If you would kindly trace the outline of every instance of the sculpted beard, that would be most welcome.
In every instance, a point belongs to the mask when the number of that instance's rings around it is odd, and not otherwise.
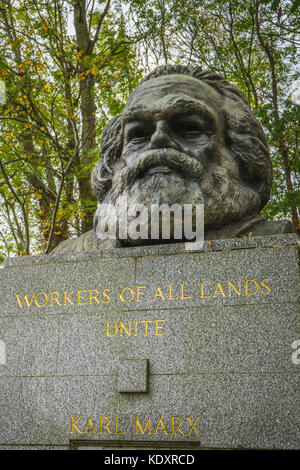
[[[212,163],[209,174],[197,159],[171,148],[144,151],[129,168],[122,159],[115,167],[111,186],[104,199],[103,204],[115,205],[119,196],[127,196],[128,206],[141,204],[147,207],[149,215],[149,235],[151,232],[150,227],[151,223],[150,210],[152,204],[166,204],[170,206],[174,204],[190,204],[194,205],[204,203],[204,210],[205,230],[222,226],[225,220],[227,224],[239,218],[250,211],[254,213],[258,210],[261,200],[258,193],[240,180],[239,172],[237,164],[232,158],[224,147],[219,159],[219,164]],[[108,210],[104,215],[100,205],[95,214],[95,232],[99,217],[101,217],[101,225],[110,223],[111,214]],[[167,167],[171,172],[150,172],[155,167]],[[126,244],[137,244],[137,240],[127,239]],[[133,217],[127,219],[129,224]],[[117,222],[117,236],[118,234],[118,220]]]

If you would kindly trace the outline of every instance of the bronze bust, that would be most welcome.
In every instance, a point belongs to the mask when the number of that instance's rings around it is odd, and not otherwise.
[[[272,181],[272,167],[267,140],[261,125],[254,115],[244,95],[238,88],[214,73],[203,71],[201,67],[190,67],[178,65],[168,65],[156,69],[144,78],[128,99],[124,112],[110,121],[104,128],[100,157],[92,175],[92,182],[99,204],[115,204],[118,196],[126,196],[130,204],[142,204],[150,209],[150,204],[204,204],[204,233],[207,240],[294,232],[293,227],[289,221],[268,221],[258,214],[269,200]],[[78,238],[65,241],[55,249],[55,253],[67,253],[127,245],[132,244],[130,239],[104,242],[97,237],[97,228],[100,212],[98,208],[94,218],[94,229]]]

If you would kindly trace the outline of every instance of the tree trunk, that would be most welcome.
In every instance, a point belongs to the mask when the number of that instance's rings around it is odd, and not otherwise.
[[[90,160],[88,153],[96,147],[96,130],[95,115],[96,109],[94,92],[95,82],[94,75],[90,73],[90,65],[88,59],[92,51],[92,43],[89,33],[86,15],[86,0],[74,0],[74,22],[76,34],[78,50],[82,52],[79,73],[80,84],[81,106],[82,129],[81,140],[81,151],[80,166],[87,169],[80,173],[83,175],[78,178],[80,197],[84,204],[86,200],[97,201],[91,187]],[[83,232],[91,229],[93,224],[93,212],[87,209],[83,211],[84,215],[82,222],[82,228]]]

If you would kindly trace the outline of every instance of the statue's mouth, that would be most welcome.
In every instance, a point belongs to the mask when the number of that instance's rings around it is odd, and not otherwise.
[[[186,179],[191,179],[198,182],[203,180],[205,173],[204,167],[197,159],[175,149],[171,148],[164,148],[162,149],[151,149],[144,152],[131,162],[130,166],[125,165],[122,172],[119,182],[115,181],[115,191],[119,193],[132,186],[136,180],[144,178],[153,178],[153,177],[170,179],[174,176]]]
[[[169,174],[174,172],[168,167],[166,166],[155,166],[157,167],[153,167],[147,170],[145,174],[148,175],[152,175],[161,173],[165,174]]]

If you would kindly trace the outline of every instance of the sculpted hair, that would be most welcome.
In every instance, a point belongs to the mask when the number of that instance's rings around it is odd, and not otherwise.
[[[225,130],[226,146],[233,158],[238,162],[239,166],[241,179],[251,187],[257,191],[261,199],[260,209],[268,202],[272,184],[272,167],[268,143],[261,125],[252,111],[244,94],[235,86],[217,74],[205,71],[199,66],[193,67],[178,65],[165,65],[157,68],[147,75],[140,83],[165,75],[178,74],[189,75],[209,85],[219,92],[223,99],[223,110],[225,118]],[[122,148],[122,133],[121,128],[122,114],[108,122],[103,132],[100,157],[92,175],[92,185],[99,202],[102,202],[111,185],[111,180],[116,162],[120,159]]]

